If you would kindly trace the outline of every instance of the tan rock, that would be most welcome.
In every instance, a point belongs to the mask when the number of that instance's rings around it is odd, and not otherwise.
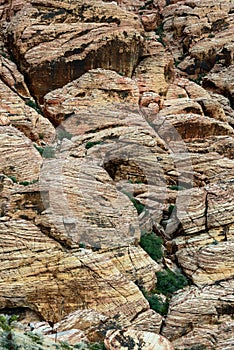
[[[22,132],[30,139],[38,143],[42,143],[49,142],[53,140],[55,132],[54,128],[48,119],[44,118],[37,110],[33,109],[37,108],[35,102],[34,102],[28,98],[28,104],[23,99],[18,96],[18,92],[13,90],[1,81],[0,84],[0,92],[1,98],[0,105],[1,121],[1,125],[6,125],[10,124]],[[29,104],[36,107],[33,108],[29,106]]]
[[[64,86],[63,88],[55,90],[44,97],[44,113],[51,120],[58,125],[63,120],[76,113],[82,108],[91,107],[96,104],[98,108],[104,106],[108,103],[117,104],[115,103],[132,104],[138,105],[139,95],[138,87],[135,82],[129,78],[120,75],[113,71],[101,69],[94,70],[91,70],[78,79]]]
[[[169,84],[173,80],[174,76],[173,60],[170,54],[164,50],[162,45],[158,50],[157,54],[154,56],[147,57],[140,62],[136,69],[134,76],[139,86],[140,92],[151,91],[161,95],[165,95]]]
[[[107,316],[119,315],[119,323],[132,319],[135,315],[148,308],[148,303],[134,283],[128,281],[113,264],[110,259],[104,260],[101,254],[96,254],[89,251],[65,252],[62,246],[44,234],[32,223],[21,220],[0,223],[2,240],[1,253],[1,283],[3,292],[0,297],[0,308],[26,306],[39,313],[45,319],[55,323],[71,312],[81,308],[91,308]]]
[[[31,7],[27,3],[24,8],[15,15],[7,29],[6,37],[10,37],[12,32],[17,34],[13,36],[12,50],[19,63],[22,70],[29,77],[31,93],[41,101],[43,96],[48,92],[64,85],[77,78],[90,69],[100,67],[114,70],[128,76],[131,75],[140,55],[143,39],[141,35],[142,28],[140,22],[136,16],[119,8],[116,4],[90,1],[84,7],[82,1],[63,1],[57,2],[52,0],[49,8],[44,0],[39,1],[31,1]]]
[[[220,280],[229,279],[233,276],[234,269],[233,258],[233,250],[234,242],[218,242],[214,237],[212,243],[203,247],[194,247],[189,244],[187,248],[178,251],[176,255],[178,258],[179,265],[183,267],[183,271],[190,277],[195,284],[200,286],[214,283]]]
[[[144,11],[143,16],[142,14],[141,18],[145,31],[151,31],[155,30],[158,26],[160,22],[160,18],[159,13],[155,11],[156,12],[148,11]]]
[[[179,338],[185,335],[193,337],[193,328],[205,329],[207,333],[206,337],[210,337],[207,331],[211,326],[219,324],[219,320],[222,320],[222,317],[228,315],[228,310],[233,308],[234,301],[232,292],[233,288],[233,280],[231,279],[227,281],[220,281],[217,285],[209,286],[200,289],[196,287],[188,287],[184,290],[176,293],[173,297],[170,303],[169,313],[166,319],[165,325],[163,329],[162,334],[174,343]],[[217,340],[213,339],[214,343],[211,345],[215,345]],[[220,333],[220,337],[222,340],[222,336]],[[202,343],[201,337],[199,340]]]
[[[225,95],[225,96],[229,98],[231,105],[233,105],[234,99],[233,95],[234,93],[234,82],[233,84],[234,78],[233,80],[234,74],[234,65],[230,65],[228,68],[224,68],[220,65],[216,65],[209,74],[205,77],[204,82],[204,87],[212,91],[221,93]]]
[[[111,331],[107,332],[107,335],[105,339],[105,345],[108,350],[112,350],[117,349],[115,350],[134,349],[139,349],[139,346],[143,350],[155,350],[153,349],[162,350],[173,350],[174,348],[170,342],[166,339],[160,335],[157,335],[153,333],[133,330],[127,330],[125,331]]]
[[[0,126],[0,145],[1,159],[0,172],[5,174],[5,175],[13,177],[15,181],[29,181],[37,180],[39,177],[40,167],[42,163],[42,159],[39,153],[33,146],[32,142],[27,138],[19,131],[13,127],[9,126]]]
[[[171,114],[167,113],[167,109],[164,110],[160,111],[153,122],[155,126],[159,131],[159,134],[162,139],[166,140],[168,144],[173,140],[178,142],[179,138],[178,133],[183,140],[202,139],[212,136],[233,135],[233,130],[228,124],[202,115],[194,114],[191,112],[187,114]],[[197,104],[192,103],[192,105],[198,107],[196,109],[201,111],[201,107],[196,105]],[[178,102],[178,113],[180,109]],[[173,112],[172,108],[168,111]],[[190,108],[191,104],[187,107]]]
[[[15,63],[9,59],[2,56],[0,56],[0,75],[2,82],[6,84],[10,89],[19,95],[23,98],[29,98],[31,97],[26,84],[24,80],[24,76],[19,72]]]
[[[219,350],[225,349],[230,350],[232,349],[234,344],[234,340],[232,336],[229,335],[233,332],[233,321],[230,316],[220,317],[220,318],[217,324],[212,325],[208,325],[204,328],[197,326],[190,332],[186,335],[174,341],[173,343],[176,349],[183,350],[185,346],[189,348],[195,345],[202,347],[203,346],[209,349],[215,348]]]

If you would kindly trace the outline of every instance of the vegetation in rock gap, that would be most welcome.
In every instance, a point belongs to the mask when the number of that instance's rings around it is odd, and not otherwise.
[[[7,175],[7,177],[11,179],[13,182],[13,183],[17,183],[17,180],[15,176],[11,175]]]
[[[19,184],[25,186],[27,186],[38,182],[38,179],[37,179],[30,181],[20,181],[19,183],[15,176],[11,175],[6,175],[7,177],[13,181],[13,183]]]
[[[149,292],[142,290],[142,292],[149,303],[151,308],[158,313],[162,315],[166,315],[168,311],[169,303],[171,297],[173,293],[189,284],[189,282],[183,274],[179,272],[175,273],[169,269],[165,269],[156,273],[157,277],[157,285],[156,289]]]
[[[205,350],[208,348],[204,345],[195,345],[189,348],[183,349],[186,350]]]
[[[161,260],[163,256],[162,245],[163,241],[162,241],[161,237],[155,236],[157,235],[153,232],[143,232],[141,235],[140,241],[140,245],[150,256],[150,257],[156,261],[161,261]]]
[[[168,311],[169,303],[167,298],[166,297],[165,302],[160,295],[144,291],[142,291],[145,297],[148,301],[150,305],[150,308],[162,315],[166,315]]]
[[[163,39],[163,23],[162,23],[156,28],[155,32],[158,36],[158,39],[157,40],[165,47],[166,45]]]
[[[167,268],[163,270],[156,273],[157,277],[157,287],[156,291],[165,295],[169,297],[175,292],[178,290],[183,288],[189,284],[188,280],[182,273],[178,272],[176,273]]]
[[[96,145],[100,144],[103,142],[101,141],[95,141],[91,142],[93,141],[88,141],[85,146],[86,149],[89,149]]]
[[[123,191],[124,194],[128,196],[128,197],[132,202],[137,211],[138,215],[140,215],[145,209],[145,205],[143,204],[138,200],[132,196],[132,194],[126,191]]]
[[[43,155],[43,158],[55,158],[55,151],[54,147],[51,146],[41,147],[35,144],[34,145],[34,146],[39,153],[40,153],[42,157]]]
[[[26,100],[26,105],[34,109],[37,113],[42,114],[41,110],[40,109],[36,103],[36,102],[32,100],[28,100],[27,102]]]
[[[65,138],[70,140],[71,139],[73,135],[65,130],[63,129],[58,129],[57,132],[57,136],[59,140],[63,140]]]

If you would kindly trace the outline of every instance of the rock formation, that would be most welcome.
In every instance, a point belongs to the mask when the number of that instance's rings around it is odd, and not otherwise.
[[[92,0],[1,0],[0,5],[0,205],[0,314],[18,314],[23,325],[31,324],[38,331],[53,339],[55,333],[59,341],[67,340],[73,345],[80,342],[104,342],[106,349],[124,349],[231,350],[234,345],[233,331],[234,221],[233,203],[234,163],[233,61],[234,5],[232,0],[149,0],[96,1]]]

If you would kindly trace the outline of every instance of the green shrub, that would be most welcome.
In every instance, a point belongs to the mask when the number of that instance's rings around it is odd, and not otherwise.
[[[73,135],[65,130],[61,129],[58,129],[57,132],[57,136],[59,140],[63,140],[65,138],[70,140],[73,136]]]
[[[17,183],[17,180],[15,176],[11,175],[7,175],[7,177],[11,179],[13,182],[13,183]]]
[[[4,331],[8,332],[12,330],[15,322],[17,321],[18,317],[17,315],[0,315],[0,328]]]
[[[34,109],[37,113],[42,114],[41,110],[40,109],[36,103],[36,102],[32,100],[28,100],[27,102],[26,100],[26,105]]]
[[[126,191],[122,191],[124,194],[128,196],[128,197],[132,202],[137,211],[138,215],[140,215],[145,209],[145,205],[143,204],[138,200],[132,196],[132,194]]]
[[[19,348],[15,341],[13,332],[14,322],[16,322],[18,318],[18,316],[14,315],[0,315],[0,328],[2,329],[2,333],[0,335],[0,349],[9,350],[18,350]]]
[[[175,205],[170,204],[168,208],[168,213],[169,217],[170,217],[172,213],[175,208]]]
[[[94,142],[90,141],[86,143],[85,148],[88,149],[92,148],[94,146],[102,143],[102,141],[92,141]]]
[[[169,187],[171,190],[177,190],[178,191],[186,189],[184,188],[186,187],[175,185],[173,185]]]
[[[143,293],[145,297],[148,301],[150,305],[150,308],[157,312],[158,313],[162,315],[166,315],[168,311],[169,303],[166,299],[165,303],[160,296],[160,295],[155,294],[151,294],[144,292]]]
[[[204,345],[195,345],[189,348],[183,349],[186,350],[205,350],[208,348]]]
[[[55,158],[55,149],[51,146],[46,146],[44,149],[43,154],[43,158]]]
[[[43,344],[43,338],[42,334],[40,334],[29,331],[30,332],[26,332],[25,335],[29,337],[34,343],[41,345]]]
[[[50,146],[47,146],[43,148],[44,147],[37,146],[35,143],[34,146],[39,153],[40,153],[43,158],[55,158],[55,151],[54,147]]]
[[[156,28],[155,32],[159,37],[157,40],[165,47],[166,45],[163,39],[163,33],[164,29],[163,27],[163,23],[162,23]]]
[[[19,182],[20,185],[27,186],[38,182],[38,178],[37,180],[27,181],[23,181]]]
[[[153,232],[144,232],[146,233],[142,233],[140,240],[140,245],[150,256],[150,257],[156,261],[160,261],[162,258],[163,257],[162,246],[163,241],[162,241],[161,237],[155,236],[157,235]]]
[[[94,344],[89,344],[89,345],[88,349],[91,350],[104,350],[106,349],[104,345],[104,343],[92,343]]]
[[[165,269],[165,270],[157,272],[156,274],[157,278],[157,291],[167,296],[171,296],[174,292],[185,287],[185,286],[189,284],[189,282],[185,276],[181,273],[175,273],[169,269]]]

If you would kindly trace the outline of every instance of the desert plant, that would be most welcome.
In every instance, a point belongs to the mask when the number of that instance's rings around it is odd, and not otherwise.
[[[38,182],[38,178],[37,180],[27,181],[23,181],[19,182],[20,185],[27,186]]]
[[[168,311],[169,304],[168,300],[164,301],[162,299],[159,295],[151,293],[146,293],[148,292],[143,291],[143,293],[145,297],[148,301],[150,305],[150,308],[157,312],[158,313],[162,315],[166,315]]]
[[[19,318],[15,315],[0,315],[0,327],[2,330],[2,332],[0,338],[0,349],[2,346],[2,349],[14,350],[18,350],[19,347],[18,346],[15,341],[13,331],[14,324],[17,320]]]
[[[169,187],[171,190],[175,190],[178,191],[186,189],[185,188],[185,187],[177,185],[173,185]]]
[[[88,141],[85,146],[86,149],[89,149],[96,145],[100,144],[103,142],[101,141],[95,141],[91,142],[93,141]]]
[[[54,147],[51,146],[41,147],[35,144],[34,145],[34,146],[39,153],[40,153],[43,158],[55,158],[55,151]]]
[[[26,332],[25,335],[29,337],[34,343],[41,345],[43,344],[43,336],[41,334],[37,333],[36,333],[29,331],[30,332]]]
[[[158,292],[170,297],[174,292],[185,287],[185,286],[189,284],[188,280],[182,273],[178,272],[176,273],[167,268],[163,270],[156,273],[157,279],[157,290]]]
[[[17,183],[17,180],[15,176],[11,175],[7,175],[7,177],[11,179],[13,182],[13,183]]]
[[[32,100],[27,100],[26,103],[26,105],[34,109],[37,113],[42,114],[42,113],[36,102]]]
[[[73,135],[65,130],[63,129],[58,129],[57,132],[57,136],[59,140],[63,140],[65,138],[70,140],[71,139]]]
[[[132,194],[126,191],[122,191],[124,194],[128,196],[128,197],[132,202],[137,211],[138,215],[140,215],[145,209],[145,205],[143,204],[138,200],[132,196]]]
[[[150,257],[156,261],[160,261],[162,259],[163,255],[162,248],[162,244],[163,242],[161,238],[157,236],[156,235],[154,232],[143,232],[141,235],[140,241],[140,245],[150,256]]]

